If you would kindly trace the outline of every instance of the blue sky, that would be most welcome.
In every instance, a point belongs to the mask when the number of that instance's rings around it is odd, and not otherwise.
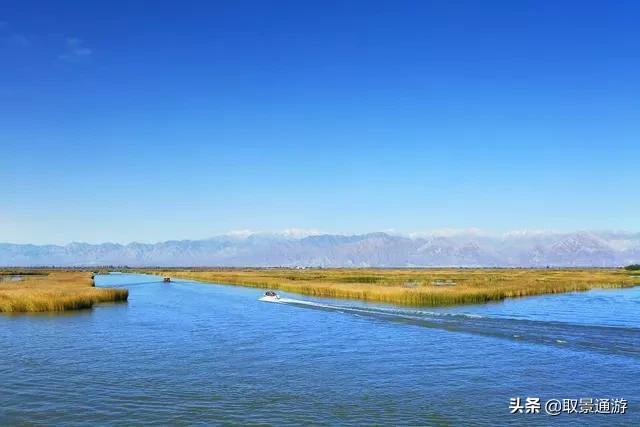
[[[639,160],[640,88],[639,32],[640,6],[637,2],[351,1],[86,2],[4,1],[0,14],[0,241],[37,243],[158,241],[167,239],[202,238],[237,229],[268,230],[299,228],[352,233],[393,229],[400,232],[473,227],[492,230],[531,229],[640,229]]]

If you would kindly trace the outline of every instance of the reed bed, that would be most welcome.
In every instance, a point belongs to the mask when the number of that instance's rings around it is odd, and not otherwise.
[[[0,282],[0,312],[12,313],[19,312],[40,312],[74,310],[90,308],[96,303],[126,301],[128,297],[128,289],[100,288],[94,287],[91,273],[79,271],[55,271],[43,274],[23,276],[20,281],[10,282]]]
[[[250,287],[281,290],[289,292],[320,297],[345,298],[415,306],[439,306],[482,303],[516,297],[590,290],[594,288],[620,288],[637,286],[640,280],[622,269],[310,269],[306,270],[288,269],[228,269],[194,270],[182,269],[161,270],[144,270],[148,273],[207,282],[230,284]]]

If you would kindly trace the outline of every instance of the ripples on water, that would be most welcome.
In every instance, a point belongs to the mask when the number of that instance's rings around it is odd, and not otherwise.
[[[127,286],[130,290],[129,304],[99,306],[93,310],[57,315],[0,316],[0,424],[34,423],[68,425],[72,424],[211,423],[328,424],[521,424],[525,422],[541,425],[557,422],[564,424],[638,424],[640,396],[640,289],[610,290],[517,299],[498,304],[424,310],[377,305],[341,300],[311,299],[290,295],[275,304],[257,301],[261,290],[177,281],[162,285],[154,276],[130,275],[97,276],[98,286]],[[542,398],[621,397],[629,399],[631,413],[624,416],[520,416],[507,414],[510,396],[538,396]]]
[[[389,321],[403,324],[442,329],[450,331],[471,333],[488,336],[546,344],[559,344],[571,348],[579,348],[613,354],[626,355],[632,357],[640,357],[640,328],[591,325],[576,323],[575,324],[555,321],[515,319],[500,317],[490,317],[469,313],[439,312],[416,310],[325,304],[288,298],[284,298],[277,303],[312,309],[333,311],[352,314],[383,321]]]

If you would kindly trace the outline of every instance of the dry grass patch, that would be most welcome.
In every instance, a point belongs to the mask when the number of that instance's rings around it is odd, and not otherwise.
[[[126,301],[128,297],[128,289],[100,288],[94,287],[90,272],[71,271],[67,272],[55,271],[47,274],[33,275],[23,275],[19,281],[0,281],[0,312],[37,312],[60,311],[91,308],[95,302],[109,302]]]
[[[636,286],[639,280],[622,269],[310,269],[306,270],[284,269],[172,269],[168,270],[144,270],[148,273],[195,280],[260,288],[277,289],[290,292],[321,297],[347,298],[415,306],[436,306],[481,303],[514,297],[588,290],[594,288],[619,288]]]

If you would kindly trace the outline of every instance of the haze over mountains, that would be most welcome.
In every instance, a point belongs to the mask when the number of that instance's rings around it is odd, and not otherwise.
[[[359,235],[344,235],[294,232],[274,233],[233,233],[202,240],[169,241],[151,244],[139,243],[121,244],[107,243],[99,244],[73,243],[66,245],[36,245],[0,243],[0,266],[81,266],[104,265],[153,266],[252,266],[258,267],[279,266],[298,267],[422,267],[451,266],[474,267],[535,267],[556,266],[575,267],[590,266],[601,267],[622,266],[640,261],[640,233],[622,232],[577,232],[569,233],[525,231],[493,234],[472,230],[465,231],[437,232],[419,235],[398,235],[379,232]]]

